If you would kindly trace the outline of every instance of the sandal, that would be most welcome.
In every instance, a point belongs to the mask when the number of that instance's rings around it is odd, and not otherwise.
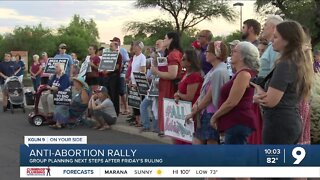
[[[104,126],[98,129],[99,131],[110,130],[112,128],[109,126]]]
[[[125,112],[121,112],[121,115],[129,115],[131,113],[127,110],[123,111]]]
[[[56,129],[62,129],[63,127],[64,126],[60,125],[59,126],[55,124],[55,125],[48,126],[51,128]]]
[[[96,130],[102,128],[102,126],[95,126],[91,129],[95,129]]]
[[[135,124],[135,127],[143,127],[143,125],[141,124],[137,124],[139,123]]]

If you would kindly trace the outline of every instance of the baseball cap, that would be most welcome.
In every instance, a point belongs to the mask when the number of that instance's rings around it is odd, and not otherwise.
[[[102,86],[100,86],[100,88],[99,86],[97,90],[94,91],[97,93],[101,93],[99,92],[103,93],[108,94],[108,91],[106,87]]]
[[[59,46],[59,48],[66,48],[68,46],[64,43],[61,43]]]
[[[227,43],[230,45],[236,46],[239,42],[240,44],[240,41],[238,40],[232,40],[234,41]]]
[[[195,42],[192,42],[191,46],[197,49],[200,49],[201,47],[200,43],[197,41],[193,41]]]
[[[44,52],[40,55],[45,56],[48,54],[45,52]]]
[[[116,41],[114,42],[119,42],[120,43],[121,42],[119,38],[117,37],[115,37],[111,40],[109,41],[113,42]]]

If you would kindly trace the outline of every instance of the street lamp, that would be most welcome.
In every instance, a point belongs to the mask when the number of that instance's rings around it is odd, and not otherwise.
[[[242,7],[244,4],[240,2],[236,2],[238,3],[234,3],[233,6],[240,6],[240,33],[242,30]]]

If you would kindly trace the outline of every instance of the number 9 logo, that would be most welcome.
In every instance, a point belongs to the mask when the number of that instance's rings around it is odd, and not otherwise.
[[[297,160],[292,164],[300,164],[301,161],[305,158],[306,152],[304,148],[300,147],[295,147],[292,151],[292,156]]]

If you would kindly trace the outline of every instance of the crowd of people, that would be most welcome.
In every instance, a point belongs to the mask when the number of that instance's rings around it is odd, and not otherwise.
[[[46,84],[49,90],[44,92],[41,97],[41,101],[44,113],[57,121],[51,128],[60,129],[68,123],[77,121],[80,117],[84,116],[94,121],[93,129],[107,130],[116,122],[119,115],[129,115],[127,122],[141,129],[141,133],[152,131],[163,137],[165,128],[164,123],[163,102],[164,98],[187,101],[192,102],[192,112],[185,117],[186,123],[195,123],[195,131],[192,143],[188,143],[173,138],[173,144],[295,144],[299,143],[310,144],[310,113],[309,100],[314,73],[320,72],[320,50],[312,51],[308,31],[295,21],[284,21],[280,16],[272,15],[267,18],[262,29],[260,23],[252,18],[244,21],[240,40],[235,39],[231,42],[224,42],[220,40],[212,41],[213,35],[210,30],[203,30],[199,33],[195,42],[191,44],[190,49],[183,50],[180,44],[180,35],[175,32],[168,32],[163,39],[155,41],[155,47],[145,47],[142,41],[132,42],[129,52],[121,46],[120,39],[116,37],[111,40],[109,51],[118,52],[118,59],[114,71],[100,71],[98,67],[101,61],[103,49],[94,45],[88,46],[88,55],[85,61],[89,64],[84,76],[79,76],[81,61],[77,60],[77,53],[66,54],[67,45],[63,43],[59,45],[59,52],[54,58],[67,58],[68,62],[65,67],[60,63],[55,64],[55,71],[54,75],[43,72],[49,57],[46,53],[33,55],[33,62],[29,68],[34,90],[38,90],[39,86]],[[135,107],[130,111],[127,100],[127,89],[137,89],[137,83],[134,77],[133,72],[144,73],[151,87],[159,90],[157,95],[150,95],[150,88],[147,95],[141,95],[141,103],[139,108]],[[21,76],[23,71],[21,63],[12,62],[11,53],[6,53],[4,59],[0,64],[1,85],[3,93],[3,111],[7,109],[6,99],[5,80],[12,75]],[[54,105],[52,92],[63,91],[67,89],[72,85],[73,97],[70,105]]]

